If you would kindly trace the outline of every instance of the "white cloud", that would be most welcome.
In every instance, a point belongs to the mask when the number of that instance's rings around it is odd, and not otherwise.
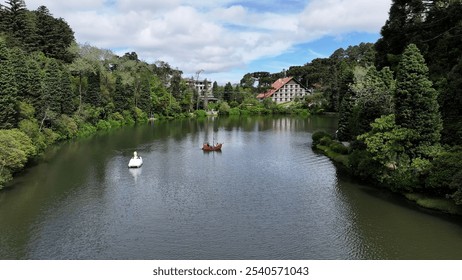
[[[305,9],[300,18],[300,27],[308,31],[312,30],[329,35],[333,35],[345,32],[357,31],[370,32],[377,32],[384,24],[387,17],[391,2],[384,0],[380,1],[360,0],[347,1],[343,0],[313,0]]]
[[[75,32],[75,36],[80,43],[86,42],[101,48],[136,51],[141,59],[151,62],[163,60],[187,73],[193,73],[199,69],[204,69],[208,73],[217,73],[229,71],[236,68],[244,68],[246,64],[264,57],[276,56],[289,50],[293,45],[312,41],[325,36],[338,36],[350,32],[367,32],[378,33],[387,18],[391,0],[316,0],[306,1],[305,9],[289,12],[278,12],[278,5],[284,5],[285,1],[274,1],[267,7],[274,7],[274,10],[258,11],[255,5],[260,3],[253,1],[240,1],[237,6],[233,0],[155,0],[68,0],[64,1],[44,0],[26,0],[28,8],[32,10],[44,4],[55,17],[63,17],[70,25]]]

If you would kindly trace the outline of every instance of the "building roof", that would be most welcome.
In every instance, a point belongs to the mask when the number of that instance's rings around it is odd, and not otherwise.
[[[261,94],[257,95],[257,98],[262,99],[266,98],[271,96],[282,87],[293,79],[293,77],[287,77],[285,78],[281,78],[276,81],[272,84],[272,88],[266,92]]]

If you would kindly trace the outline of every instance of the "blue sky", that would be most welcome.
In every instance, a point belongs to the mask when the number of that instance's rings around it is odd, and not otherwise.
[[[223,84],[227,82],[236,83],[247,73],[256,71],[279,72],[293,65],[302,65],[318,57],[327,57],[340,47],[344,48],[364,42],[375,42],[379,37],[380,29],[388,17],[391,0],[269,0],[265,1],[247,0],[70,0],[63,1],[48,0],[26,0],[27,7],[32,10],[42,5],[46,5],[54,16],[64,18],[74,30],[77,41],[110,50],[119,55],[129,51],[135,51],[141,59],[151,63],[161,60],[183,71],[186,78],[199,70],[205,70],[200,76]]]

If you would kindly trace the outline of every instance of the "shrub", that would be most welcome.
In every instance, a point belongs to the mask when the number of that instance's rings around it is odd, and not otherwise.
[[[27,119],[28,120],[24,120],[20,121],[19,125],[19,129],[27,135],[32,141],[37,150],[38,153],[44,151],[47,146],[46,140],[44,135],[40,132],[39,127],[39,126],[36,121],[31,120]]]
[[[81,137],[81,138],[90,136],[97,132],[97,128],[89,123],[82,123],[81,125],[80,123],[78,134],[77,132],[77,137]]]
[[[112,127],[110,122],[105,120],[99,120],[96,126],[97,130],[100,131],[106,131],[111,129]]]
[[[36,149],[31,140],[26,134],[18,129],[12,129],[10,130],[0,130],[0,151],[1,149],[0,158],[0,189],[4,187],[6,183],[12,179],[12,174],[17,171],[23,168],[25,164],[32,156],[36,155]]]
[[[231,108],[229,111],[229,115],[240,115],[240,109],[238,108]]]
[[[462,147],[455,147],[438,156],[433,162],[428,176],[425,183],[426,188],[435,191],[450,193],[453,193],[460,189],[462,190],[462,182],[457,179],[457,175],[462,169]]]
[[[332,138],[329,136],[324,136],[326,137],[322,137],[319,141],[319,144],[324,146],[329,147],[333,142]]]
[[[315,146],[320,143],[320,140],[325,137],[330,137],[328,138],[332,139],[332,136],[328,133],[324,131],[316,131],[312,134],[313,146]]]
[[[127,110],[124,110],[122,113],[124,121],[124,124],[129,125],[134,125],[135,123],[135,121],[133,117],[131,112]]]
[[[224,102],[220,103],[220,104],[218,108],[219,112],[219,114],[223,114],[224,115],[229,114],[230,107],[227,102]]]
[[[201,118],[203,118],[207,116],[207,114],[205,110],[197,110],[193,113],[195,113],[196,117]]]
[[[148,118],[147,114],[140,109],[136,107],[135,106],[134,116],[135,114],[135,119],[136,123],[146,123],[148,122]]]
[[[66,115],[61,115],[61,116],[58,120],[56,125],[57,127],[57,131],[60,135],[60,138],[65,139],[69,139],[74,138],[77,134],[78,130],[78,126],[75,121],[75,120],[70,117]]]
[[[354,150],[349,156],[349,163],[354,175],[358,176],[363,179],[377,179],[377,174],[382,171],[382,166],[376,161],[372,157],[366,150]]]
[[[337,153],[347,155],[349,151],[348,147],[345,146],[341,143],[337,141],[332,141],[329,146],[329,148],[333,151]]]

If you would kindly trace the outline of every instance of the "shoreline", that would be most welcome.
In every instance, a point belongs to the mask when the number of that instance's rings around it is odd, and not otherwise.
[[[420,193],[409,193],[393,192],[400,195],[406,199],[414,204],[417,208],[421,208],[443,214],[448,214],[453,215],[462,216],[462,205],[456,205],[453,201],[446,198],[440,197],[431,196],[426,194]],[[348,156],[333,151],[329,147],[319,144],[314,147],[312,147],[315,152],[318,152],[324,155],[333,161],[336,165],[338,164],[347,171],[349,175],[357,178],[357,176],[354,176],[352,171],[348,164]],[[392,191],[388,187],[387,190]]]

